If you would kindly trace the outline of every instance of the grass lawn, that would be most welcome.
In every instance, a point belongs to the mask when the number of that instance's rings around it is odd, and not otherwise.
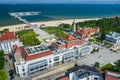
[[[45,27],[41,29],[45,30],[47,33],[52,34],[53,34],[58,37],[62,37],[63,38],[67,36],[68,34],[65,33],[63,28],[57,27]]]
[[[32,46],[33,45],[37,45],[41,43],[36,37],[37,36],[39,36],[32,30],[34,29],[27,29],[29,30],[24,30],[17,32],[16,33],[16,34],[23,43],[24,45],[28,45]]]

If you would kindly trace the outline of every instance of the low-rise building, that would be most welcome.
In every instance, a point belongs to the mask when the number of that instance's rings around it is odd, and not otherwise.
[[[74,61],[76,57],[80,57],[82,55],[86,55],[86,53],[87,53],[91,54],[90,53],[92,50],[92,46],[88,44],[83,46],[82,47],[83,40],[80,40],[71,35],[68,36],[64,39],[62,39],[57,42],[52,43],[50,46],[40,45],[25,47],[20,48],[16,49],[15,45],[14,48],[14,55],[15,61],[14,63],[16,72],[19,76],[23,78],[28,76],[29,75],[39,71],[42,71],[46,69],[51,67],[58,66],[61,64],[68,63],[66,62]]]
[[[2,34],[0,34],[0,50],[4,50],[4,52],[5,54],[10,53],[11,53],[11,52],[13,49],[13,45],[16,45],[14,44],[19,45],[19,41],[13,32],[6,32]]]
[[[99,28],[96,27],[92,28],[83,28],[77,27],[76,34],[80,36],[82,38],[90,37],[90,36],[95,34],[95,33],[99,32]]]
[[[114,32],[108,32],[110,33],[106,35],[105,38],[105,39],[111,43],[115,46],[116,46],[120,45],[120,33]]]
[[[69,77],[69,80],[103,80],[103,79],[100,72],[96,69],[96,68],[84,65],[82,66],[76,66],[73,68],[69,70],[68,71],[67,73]]]

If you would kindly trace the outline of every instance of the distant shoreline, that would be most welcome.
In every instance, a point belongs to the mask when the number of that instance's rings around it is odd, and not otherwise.
[[[65,20],[59,20],[49,21],[35,22],[30,22],[33,24],[42,25],[40,24],[45,24],[47,26],[57,26],[62,23],[71,24],[72,24],[73,20],[74,19],[69,19]],[[17,28],[26,26],[26,24],[18,24],[16,25],[1,26],[0,29],[1,30],[8,28],[10,31],[17,31]],[[76,23],[78,22],[82,22],[92,20],[96,20],[101,19],[103,18],[86,18],[84,19],[75,19]]]
[[[57,26],[62,23],[71,24],[73,23],[73,19],[67,19],[65,20],[59,20],[49,21],[35,22],[30,22],[33,24],[42,25],[40,24],[45,24],[47,26]],[[0,31],[6,29],[6,28],[10,30],[8,31],[16,31],[23,28],[23,27],[28,25],[25,24],[18,24],[16,25],[1,26],[0,28]],[[82,22],[92,20],[96,20],[101,19],[103,18],[87,18],[83,19],[75,19],[76,24],[78,22]]]

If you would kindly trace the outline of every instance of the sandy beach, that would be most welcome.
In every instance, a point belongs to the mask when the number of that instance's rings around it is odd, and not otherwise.
[[[35,22],[31,24],[39,24],[37,25],[45,24],[47,26],[57,26],[62,23],[72,24],[73,23],[73,19],[70,19],[66,20],[60,20],[52,21],[40,22]],[[90,18],[86,19],[75,19],[76,24],[78,22],[82,22],[92,20],[97,20],[101,18]]]
[[[38,22],[34,22],[31,24],[37,24],[38,25],[45,24],[47,26],[57,26],[62,23],[71,24],[72,24],[73,20],[74,19],[70,19],[66,20],[62,20],[50,21]],[[19,25],[14,25],[4,26],[0,26],[0,30],[2,30],[6,28],[9,28],[10,31],[16,31],[20,29],[25,28],[23,27],[27,25],[25,24],[17,24]],[[75,19],[76,23],[78,22],[82,22],[92,20],[97,20],[102,18],[89,18],[87,19]]]

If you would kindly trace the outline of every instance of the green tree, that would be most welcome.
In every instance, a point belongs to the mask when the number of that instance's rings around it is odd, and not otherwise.
[[[3,69],[4,68],[5,60],[4,55],[4,51],[2,50],[0,50],[0,69]]]
[[[98,67],[99,68],[100,67],[100,63],[99,62],[95,62],[94,67]]]
[[[4,67],[5,61],[4,57],[0,57],[0,69],[3,69]]]
[[[69,24],[62,23],[62,25],[61,23],[58,27],[66,29],[72,29],[72,26]]]
[[[6,80],[7,79],[7,75],[5,71],[2,69],[0,71],[0,80]]]
[[[78,22],[77,25],[83,28],[90,27],[99,27],[100,29],[101,34],[102,32],[101,39],[101,40],[105,39],[105,35],[109,33],[111,31],[113,31],[120,32],[120,17],[116,16],[118,17],[110,18],[105,18],[97,20],[94,20],[82,22]]]
[[[23,43],[25,45],[31,45],[29,46],[37,45],[41,43],[41,42],[35,37],[39,35],[37,34],[32,30],[34,29],[27,29],[29,30],[24,30],[17,32],[16,31],[16,36],[17,34],[19,38]]]
[[[111,64],[107,64],[101,67],[102,72],[103,71],[107,70],[111,70],[113,66]]]
[[[94,39],[88,39],[89,42],[94,42]]]
[[[0,50],[0,57],[3,57],[4,55],[4,51],[2,50]]]

